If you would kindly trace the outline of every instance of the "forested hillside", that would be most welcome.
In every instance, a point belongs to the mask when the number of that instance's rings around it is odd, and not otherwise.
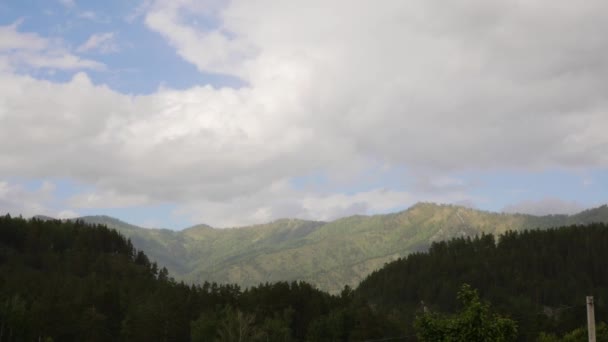
[[[172,275],[189,282],[201,282],[206,280],[250,286],[263,282],[304,280],[333,293],[338,293],[346,283],[354,288],[361,280],[384,264],[413,252],[426,251],[432,242],[447,240],[454,237],[475,236],[482,233],[500,234],[510,230],[541,228],[597,222],[608,222],[608,207],[604,206],[582,212],[576,215],[553,215],[540,217],[529,215],[493,213],[458,206],[420,203],[404,211],[383,215],[347,217],[330,222],[325,222],[285,219],[254,226],[224,229],[215,229],[205,225],[199,225],[180,231],[140,228],[109,217],[93,216],[81,218],[87,222],[107,225],[120,231],[131,239],[136,248],[144,250],[155,261],[166,266]]]
[[[339,296],[333,296],[316,289],[309,284],[284,282],[260,285],[244,291],[237,286],[205,283],[195,286],[178,283],[169,277],[166,269],[150,262],[144,253],[135,249],[129,241],[115,231],[102,226],[89,226],[80,221],[70,222],[15,219],[3,215],[0,219],[0,341],[238,341],[310,341],[373,338],[392,334],[387,319],[378,318],[362,301],[355,302],[352,291],[347,289]]]
[[[485,235],[475,238],[463,237],[434,243],[428,252],[418,252],[388,264],[365,279],[355,292],[346,286],[338,295],[331,295],[303,282],[283,282],[262,284],[243,290],[237,285],[204,282],[200,285],[188,285],[172,279],[165,268],[158,266],[120,234],[103,226],[90,226],[80,221],[72,222],[0,217],[0,342],[34,340],[51,341],[356,341],[395,338],[408,341],[449,332],[454,321],[466,330],[472,323],[467,316],[446,318],[441,314],[459,311],[456,294],[467,283],[479,291],[481,303],[466,289],[465,305],[478,305],[489,300],[498,316],[486,311],[484,318],[497,317],[499,323],[509,322],[504,337],[516,334],[519,341],[560,341],[555,335],[582,336],[586,318],[584,300],[587,295],[594,295],[599,331],[604,337],[608,331],[602,323],[608,315],[608,225],[601,224],[507,233],[499,237]],[[464,313],[475,311],[474,307],[464,307]],[[484,326],[491,327],[492,321],[484,321]],[[442,325],[450,329],[437,330]]]
[[[593,224],[585,226],[573,226],[556,229],[509,232],[497,238],[491,234],[475,238],[459,238],[446,242],[435,242],[427,253],[416,253],[388,264],[380,270],[373,273],[360,284],[356,294],[367,300],[375,307],[384,312],[398,312],[404,321],[412,321],[416,311],[424,308],[434,311],[453,311],[457,308],[454,294],[464,282],[478,289],[482,297],[490,301],[498,311],[511,317],[517,321],[521,340],[533,340],[542,331],[562,333],[584,326],[586,321],[585,296],[592,294],[595,298],[596,317],[600,320],[608,320],[608,226],[604,224]]]

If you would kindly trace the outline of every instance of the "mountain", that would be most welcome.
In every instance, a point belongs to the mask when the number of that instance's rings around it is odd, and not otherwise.
[[[303,280],[312,283],[325,290],[336,293],[346,285],[353,287],[373,271],[385,264],[414,252],[426,251],[432,242],[447,240],[455,237],[474,236],[482,233],[499,235],[511,230],[518,230],[603,222],[608,222],[608,209],[606,205],[573,215],[557,215],[539,216],[487,212],[453,205],[441,205],[429,203],[419,203],[402,212],[382,215],[348,217],[329,222],[310,221],[294,219],[282,219],[270,223],[239,228],[215,229],[206,225],[199,225],[179,231],[141,228],[107,216],[89,216],[80,218],[88,223],[103,224],[116,229],[131,239],[135,247],[142,250],[161,265],[165,265],[176,278],[192,282],[212,281],[250,286],[265,282]]]
[[[56,219],[50,216],[42,215],[35,215],[33,218],[38,220],[45,221],[55,220]]]
[[[99,225],[88,225],[81,221],[59,220],[38,217],[32,219],[14,218],[0,215],[0,341],[135,341],[193,341],[311,341],[338,340],[337,336],[352,336],[351,340],[367,340],[396,334],[395,329],[388,325],[385,318],[375,315],[365,303],[353,303],[353,292],[349,291],[340,296],[331,295],[303,282],[282,282],[257,286],[243,291],[233,284],[190,286],[169,278],[167,269],[151,262],[143,252],[135,250],[131,242],[115,230]],[[348,325],[336,325],[330,318],[346,316],[350,318]],[[106,217],[96,217],[90,221],[120,223]]]
[[[70,222],[38,217],[29,220],[0,216],[0,341],[113,341],[125,340],[136,341],[153,340],[164,334],[165,340],[188,340],[190,307],[184,310],[185,305],[178,303],[180,294],[185,291],[193,298],[202,299],[206,294],[199,290],[172,282],[164,268],[159,271],[156,264],[152,264],[142,251],[137,251],[127,239],[115,231],[102,226],[91,227],[80,222]],[[156,315],[146,314],[146,310],[153,313],[156,309]]]
[[[596,317],[608,317],[608,246],[608,225],[604,223],[595,223],[542,230],[530,230],[519,232],[510,232],[498,238],[490,235],[468,239],[460,238],[434,243],[427,252],[413,254],[388,264],[368,276],[356,290],[356,296],[364,299],[380,312],[397,315],[399,321],[412,322],[421,309],[432,312],[455,312],[460,306],[454,295],[463,284],[467,284],[478,290],[481,297],[488,301],[502,314],[517,320],[519,335],[518,341],[586,341],[586,332],[581,338],[561,339],[536,339],[541,331],[552,332],[560,335],[586,325],[586,313],[585,296],[594,295]]]
[[[607,317],[608,311],[608,224],[600,223],[507,233],[499,237],[488,235],[434,242],[428,251],[414,253],[387,264],[368,275],[356,290],[345,289],[338,295],[328,294],[305,282],[279,282],[259,285],[243,290],[232,284],[204,284],[192,286],[171,279],[166,268],[160,268],[116,231],[99,224],[89,225],[81,221],[13,218],[0,215],[0,341],[104,341],[108,340],[151,341],[155,340],[180,341],[244,340],[251,341],[334,341],[395,340],[443,329],[441,322],[448,324],[446,333],[460,338],[451,321],[479,332],[498,317],[505,317],[516,325],[517,341],[560,341],[583,340],[586,335],[585,295],[594,295],[596,317]],[[262,238],[260,245],[281,244],[291,240],[320,233],[326,224],[292,220],[280,220],[262,227],[240,230],[239,234],[255,232]],[[476,315],[466,305],[491,302],[493,314]],[[602,208],[565,219],[572,220],[597,220],[603,218]],[[143,230],[108,217],[91,217],[89,221],[119,224],[125,229]],[[598,341],[606,341],[608,334],[608,327],[598,320]],[[421,312],[427,312],[423,316],[440,325],[417,324]],[[458,289],[469,289],[466,297],[454,295]],[[213,231],[210,227],[197,227],[190,232]],[[357,217],[337,220],[350,226],[349,220],[363,219]],[[462,227],[455,230],[457,235],[467,234]],[[463,221],[466,213],[458,212]],[[481,302],[465,298],[481,298]]]

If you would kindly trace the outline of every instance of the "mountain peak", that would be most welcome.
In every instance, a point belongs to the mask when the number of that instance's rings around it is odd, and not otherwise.
[[[461,205],[451,204],[447,204],[431,202],[417,202],[404,211],[405,212],[415,211],[420,210],[429,210],[452,209],[472,209]]]
[[[209,225],[202,223],[201,224],[197,224],[184,229],[183,228],[183,232],[199,230],[213,230],[217,229]]]
[[[193,282],[206,281],[237,283],[244,287],[267,281],[292,280],[298,279],[309,281],[326,290],[337,292],[346,284],[354,286],[365,276],[385,263],[413,252],[425,251],[432,242],[447,240],[455,237],[474,236],[482,233],[500,235],[507,231],[552,227],[595,222],[608,222],[608,205],[590,209],[573,216],[544,216],[520,215],[483,211],[457,205],[418,202],[406,210],[398,213],[367,216],[351,216],[327,222],[320,222],[290,218],[280,219],[267,223],[231,229],[214,229],[204,223],[181,231],[172,231],[139,228],[107,216],[91,216],[80,218],[86,222],[116,228],[132,240],[135,247],[144,250],[155,261],[168,267],[179,279]]]

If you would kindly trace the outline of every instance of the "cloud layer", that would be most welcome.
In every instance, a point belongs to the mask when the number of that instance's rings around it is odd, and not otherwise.
[[[125,95],[91,82],[86,73],[77,73],[69,82],[58,84],[17,74],[7,66],[0,76],[0,177],[69,178],[92,185],[96,190],[71,198],[70,207],[136,205],[166,201],[180,203],[180,213],[217,225],[257,222],[283,216],[330,218],[347,213],[383,211],[410,204],[419,199],[470,202],[461,181],[449,176],[450,172],[474,170],[608,167],[608,136],[604,131],[608,124],[608,38],[598,33],[608,31],[606,1],[494,1],[470,0],[447,4],[436,0],[392,1],[259,1],[235,0],[230,2],[177,0],[152,3],[142,9],[146,26],[164,37],[180,56],[202,71],[229,74],[241,78],[246,85],[237,89],[202,86],[180,91],[163,88],[148,96]],[[16,25],[1,27],[0,65],[13,66],[17,54],[31,67],[100,68],[102,64],[79,58],[68,51],[48,53],[49,39],[19,31]],[[354,184],[366,170],[377,167],[406,168],[419,185],[409,190],[366,189],[348,194],[294,189],[289,180],[319,172]],[[81,52],[97,47],[109,37],[91,37],[81,48]]]
[[[115,33],[111,32],[107,32],[103,33],[99,33],[91,35],[84,43],[77,48],[77,52],[82,53],[84,52],[97,51],[101,53],[112,53],[116,52],[120,49],[115,41]]]
[[[566,201],[555,198],[548,197],[538,200],[523,201],[506,207],[502,211],[509,213],[520,213],[536,215],[567,214],[575,214],[583,210],[584,208],[581,204],[574,201]]]
[[[606,165],[606,155],[601,151],[608,141],[596,129],[606,124],[606,97],[604,91],[608,78],[607,39],[596,33],[608,28],[602,15],[608,7],[603,1],[591,1],[582,5],[564,1],[519,2],[503,1],[496,2],[468,1],[451,6],[437,1],[386,1],[380,6],[368,2],[312,1],[297,5],[272,1],[259,2],[233,1],[229,7],[218,10],[223,24],[215,30],[201,31],[186,24],[180,14],[187,10],[197,12],[198,2],[181,1],[168,4],[161,2],[147,16],[147,24],[168,38],[183,57],[203,70],[232,73],[243,78],[255,89],[282,98],[290,98],[295,106],[283,112],[306,128],[352,147],[354,154],[415,166],[443,168],[512,167]]]
[[[73,54],[63,45],[61,41],[51,40],[34,33],[23,33],[18,30],[21,21],[18,21],[13,24],[6,26],[0,26],[0,71],[13,70],[27,70],[44,68],[54,70],[71,70],[86,69],[101,70],[105,68],[104,64],[91,60],[81,58]]]

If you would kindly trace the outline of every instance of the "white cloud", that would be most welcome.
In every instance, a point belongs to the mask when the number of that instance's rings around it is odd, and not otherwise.
[[[92,51],[97,51],[101,53],[113,53],[119,50],[115,37],[115,32],[106,32],[104,33],[97,33],[92,35],[81,45],[75,50],[80,53]]]
[[[54,217],[58,219],[69,219],[76,218],[82,215],[74,211],[70,210],[63,210],[59,212]]]
[[[86,74],[79,73],[69,82],[58,84],[5,72],[0,76],[0,178],[17,174],[30,178],[69,177],[95,187],[94,205],[104,206],[106,196],[177,202],[183,213],[213,223],[240,217],[249,222],[301,212],[305,217],[332,217],[338,213],[369,212],[422,199],[428,191],[439,200],[468,202],[465,184],[449,175],[454,171],[476,170],[608,167],[608,136],[604,131],[608,124],[608,59],[608,41],[598,33],[608,31],[608,2],[595,0],[578,3],[562,0],[527,2],[470,0],[454,3],[433,0],[391,1],[230,1],[166,0],[145,7],[147,26],[167,39],[181,57],[205,71],[227,73],[242,78],[248,86],[236,89],[201,86],[181,91],[164,89],[148,96],[128,96],[90,82]],[[321,172],[356,181],[362,172],[377,165],[406,168],[419,177],[428,190],[415,189],[410,192],[371,190],[355,195],[298,192],[288,188],[272,189],[293,178]],[[0,43],[10,47],[1,51],[0,65],[12,65],[19,55],[31,66],[60,65],[64,68],[96,68],[99,64],[70,55],[50,53],[52,42],[37,35],[18,32],[15,26],[2,27]],[[206,29],[190,24],[192,16],[217,19],[218,27]]]
[[[75,208],[120,208],[144,205],[149,203],[149,199],[141,195],[120,195],[113,191],[93,191],[74,195],[66,201],[68,205]]]
[[[59,0],[59,3],[68,8],[72,8],[76,6],[75,0]]]
[[[82,11],[77,13],[77,17],[83,19],[89,20],[98,23],[102,23],[107,24],[111,23],[112,19],[109,17],[102,14],[101,15],[96,12],[92,11],[88,10],[90,11]]]
[[[404,209],[420,201],[428,201],[442,203],[455,203],[468,204],[479,199],[461,192],[449,192],[441,194],[427,194],[378,188],[349,194],[321,192],[314,192],[293,189],[286,181],[279,181],[257,193],[246,196],[239,196],[227,201],[194,200],[176,210],[175,214],[188,217],[193,223],[206,223],[216,227],[232,227],[255,223],[264,223],[279,218],[285,217],[328,221],[347,216],[359,214],[374,214],[392,212]]]
[[[126,16],[125,16],[124,20],[129,23],[132,23],[137,19],[145,15],[153,4],[154,0],[143,0]]]
[[[14,68],[31,68],[38,69],[43,68],[67,70],[86,69],[94,69],[98,70],[106,68],[103,64],[92,60],[84,59],[72,54],[62,45],[60,41],[47,39],[37,34],[20,32],[18,30],[21,20],[15,23],[7,26],[0,26],[0,70],[6,70]]]
[[[416,175],[416,182],[414,187],[417,191],[425,193],[444,193],[448,191],[466,191],[479,184],[472,184],[467,182],[462,179],[453,176],[443,175],[436,176],[424,173]]]
[[[585,209],[585,207],[576,201],[568,201],[559,199],[559,198],[548,197],[538,200],[529,200],[520,202],[512,205],[506,206],[503,210],[503,212],[512,213],[519,213],[537,215],[564,214],[569,214],[567,215],[575,214]]]
[[[181,23],[180,15],[185,8],[192,15],[219,15],[220,3],[212,0],[199,2],[195,1],[183,1],[156,2],[156,6],[150,6],[145,21],[148,27],[164,36],[177,50],[178,54],[188,61],[194,64],[202,71],[211,71],[238,74],[244,72],[242,63],[248,58],[254,58],[255,48],[247,41],[238,36],[233,36],[221,29],[205,32]]]
[[[221,19],[219,28],[204,31],[188,25],[180,14],[203,12],[199,1],[160,1],[149,11],[146,22],[150,28],[165,36],[176,48],[179,54],[202,70],[229,73],[242,77],[255,89],[292,99],[302,117],[292,119],[315,132],[334,138],[338,135],[360,153],[398,163],[448,169],[467,166],[488,168],[510,166],[529,168],[551,165],[608,165],[608,158],[600,151],[607,146],[608,139],[598,131],[608,123],[604,114],[608,101],[602,89],[607,85],[608,61],[597,57],[606,54],[608,43],[596,33],[608,29],[608,25],[601,15],[608,7],[604,1],[590,1],[582,5],[564,1],[543,1],[533,4],[505,1],[491,3],[475,0],[448,5],[438,1],[385,1],[381,5],[364,1],[328,1],[285,2],[270,0],[259,2],[233,1],[224,8],[214,9]]]
[[[91,20],[93,21],[97,20],[97,15],[95,12],[91,11],[83,11],[78,14],[78,17],[85,19]]]
[[[23,19],[16,22],[7,26],[0,26],[0,52],[6,53],[5,52],[13,50],[23,50],[38,51],[46,49],[49,47],[49,41],[34,33],[26,33],[18,32],[18,26],[22,23]]]
[[[594,184],[594,182],[592,178],[588,177],[582,180],[582,183],[583,187],[589,187]]]
[[[36,53],[19,53],[13,54],[13,64],[24,65],[31,68],[44,68],[66,70],[84,69],[101,70],[105,69],[104,65],[96,61],[83,59],[77,56],[67,53],[54,51],[49,53],[42,54]]]
[[[0,181],[0,215],[9,214],[15,216],[22,215],[25,217],[30,217],[36,215],[45,215],[58,218],[68,213],[78,216],[75,212],[68,210],[58,210],[55,205],[56,201],[54,192],[56,187],[52,182],[44,182],[37,188],[29,189],[18,183],[13,183],[5,181]]]

